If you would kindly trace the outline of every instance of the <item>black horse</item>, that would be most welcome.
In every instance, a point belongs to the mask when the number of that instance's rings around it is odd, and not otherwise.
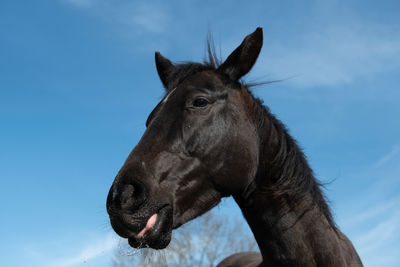
[[[209,61],[203,64],[197,63],[174,64],[157,52],[155,56],[157,70],[167,94],[151,113],[146,122],[147,128],[142,138],[130,154],[115,179],[107,198],[107,208],[113,229],[122,237],[128,238],[130,246],[137,248],[148,247],[159,249],[165,248],[170,242],[172,230],[204,213],[217,205],[222,197],[233,196],[251,228],[262,254],[251,253],[234,255],[224,260],[219,266],[362,266],[360,258],[349,240],[336,226],[319,184],[309,166],[303,153],[281,122],[272,115],[259,99],[255,98],[246,86],[239,81],[254,65],[262,46],[262,28],[257,28],[255,32],[247,36],[223,63],[219,65],[209,48]]]

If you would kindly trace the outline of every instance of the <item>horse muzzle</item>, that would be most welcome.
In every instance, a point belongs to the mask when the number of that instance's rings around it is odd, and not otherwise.
[[[135,248],[139,248],[150,247],[156,249],[161,249],[166,247],[169,243],[171,239],[173,216],[173,209],[166,199],[150,200],[147,195],[146,187],[138,181],[132,181],[131,179],[129,183],[123,182],[114,183],[109,192],[107,199],[107,209],[112,227],[117,234],[124,238],[128,238],[129,244]],[[117,180],[124,181],[122,178]]]

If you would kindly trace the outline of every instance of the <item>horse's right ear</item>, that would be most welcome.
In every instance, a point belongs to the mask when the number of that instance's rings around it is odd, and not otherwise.
[[[249,72],[255,63],[260,52],[263,42],[263,35],[262,28],[258,27],[254,32],[245,37],[243,41],[229,56],[225,61],[218,69],[219,70],[227,75],[232,80],[236,81]]]
[[[162,56],[160,52],[155,52],[155,60],[157,71],[161,81],[163,84],[166,90],[168,90],[168,79],[170,74],[174,71],[175,67],[171,62],[171,61],[163,56]]]

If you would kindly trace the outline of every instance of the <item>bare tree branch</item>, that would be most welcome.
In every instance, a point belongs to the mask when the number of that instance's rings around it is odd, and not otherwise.
[[[170,244],[166,249],[162,250],[145,249],[137,250],[131,249],[127,243],[123,244],[115,253],[112,263],[113,267],[149,266],[160,267],[177,267],[188,266],[211,267],[217,264],[226,257],[234,253],[246,251],[258,251],[257,245],[251,233],[245,229],[246,225],[241,225],[238,220],[227,222],[225,218],[219,215],[215,212],[211,211],[199,218],[185,225],[174,231],[173,235],[173,239]]]

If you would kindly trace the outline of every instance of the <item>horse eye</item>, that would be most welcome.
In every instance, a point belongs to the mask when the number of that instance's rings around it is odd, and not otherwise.
[[[209,103],[207,99],[203,98],[198,98],[194,100],[193,105],[195,107],[204,107],[208,105]]]

